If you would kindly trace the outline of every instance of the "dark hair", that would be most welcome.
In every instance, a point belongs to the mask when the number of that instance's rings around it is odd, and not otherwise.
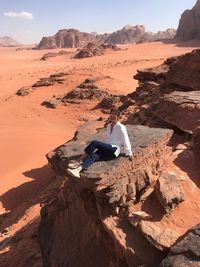
[[[110,114],[113,114],[117,116],[118,118],[120,115],[120,110],[116,109],[112,109],[110,112]]]

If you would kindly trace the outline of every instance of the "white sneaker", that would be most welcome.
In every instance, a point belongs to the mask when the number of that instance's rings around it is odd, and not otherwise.
[[[67,171],[68,174],[75,178],[80,178],[80,171],[82,170],[82,166],[77,167],[79,168],[72,169],[68,168]]]
[[[70,169],[75,169],[79,167],[82,163],[82,160],[71,160],[70,162],[69,160],[68,167]]]

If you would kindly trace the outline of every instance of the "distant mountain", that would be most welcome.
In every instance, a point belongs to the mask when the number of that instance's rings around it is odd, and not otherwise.
[[[190,10],[186,10],[181,16],[179,23],[179,25],[177,31],[176,38],[182,41],[184,41],[196,39],[200,39],[200,0],[198,0],[194,7]]]
[[[43,37],[41,41],[37,47],[36,45],[36,49],[45,49],[62,48],[84,47],[87,43],[96,41],[96,35],[92,34],[94,33],[87,33],[78,31],[80,30],[72,29],[61,29],[63,30],[59,30],[54,36],[48,37]]]
[[[145,32],[142,36],[140,40],[140,43],[149,42],[159,41],[172,39],[174,38],[176,34],[176,30],[174,29],[168,29],[164,31],[158,31],[157,33],[149,32]]]
[[[99,40],[102,42],[104,36],[104,42],[108,43],[117,44],[122,44],[137,43],[139,42],[142,36],[145,32],[145,26],[143,25],[139,25],[133,26],[129,25],[122,28],[122,29],[109,34],[102,35],[98,35],[97,38]]]
[[[8,36],[3,36],[5,37],[0,37],[0,47],[7,47],[18,46],[21,44],[19,43],[10,37]]]
[[[38,46],[35,47],[35,49],[42,49],[65,48],[71,48],[75,47],[79,48],[84,46],[91,42],[95,42],[99,44],[105,43],[118,44],[130,44],[168,39],[172,39],[175,36],[176,30],[172,29],[169,29],[165,31],[160,31],[157,33],[153,33],[145,32],[145,25],[139,25],[133,26],[131,25],[127,25],[121,29],[112,33],[99,34],[95,33],[89,33],[81,32],[75,29],[66,29],[60,30],[53,36],[47,37],[43,37]]]

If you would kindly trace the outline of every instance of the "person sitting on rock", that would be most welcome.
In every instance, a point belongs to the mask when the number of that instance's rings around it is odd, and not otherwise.
[[[89,168],[94,162],[108,158],[114,158],[118,157],[121,152],[121,148],[123,145],[125,154],[131,160],[133,160],[132,152],[129,137],[127,131],[126,126],[119,122],[119,116],[120,114],[118,110],[113,110],[109,118],[110,122],[107,126],[106,134],[107,132],[107,138],[106,142],[102,142],[97,140],[93,140],[84,150],[84,154],[81,157],[79,162],[71,163],[68,164],[67,173],[76,178],[80,178],[80,173],[81,171]]]

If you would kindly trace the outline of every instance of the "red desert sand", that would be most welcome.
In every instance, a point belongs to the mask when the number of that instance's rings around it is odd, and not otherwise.
[[[123,50],[115,52],[110,52],[106,55],[84,59],[74,59],[73,56],[76,51],[75,49],[63,49],[71,53],[65,55],[51,58],[46,61],[41,61],[42,56],[51,50],[24,50],[16,51],[16,48],[0,48],[0,150],[1,154],[0,175],[0,217],[8,213],[6,236],[10,236],[33,220],[39,217],[40,208],[38,194],[43,188],[47,187],[49,182],[54,175],[45,157],[46,153],[70,139],[79,125],[83,124],[85,118],[90,119],[106,116],[98,110],[90,110],[96,105],[95,101],[85,101],[82,105],[70,104],[53,109],[49,109],[41,105],[43,101],[55,95],[61,95],[71,90],[88,78],[103,76],[109,77],[109,79],[102,79],[97,82],[99,86],[111,93],[120,94],[126,94],[134,91],[137,85],[137,81],[132,79],[137,69],[159,65],[167,58],[189,52],[198,47],[199,43],[185,43],[185,45],[178,46],[174,44],[164,44],[160,42],[135,45],[126,45],[120,46]],[[68,72],[69,74],[63,84],[58,84],[48,87],[40,87],[32,92],[28,96],[22,97],[15,95],[17,90],[24,86],[30,86],[40,79],[59,72]],[[193,212],[200,209],[198,206],[197,196],[194,196],[190,203]],[[9,251],[9,247],[5,247],[1,250],[1,254]],[[184,212],[179,208],[176,213]],[[184,224],[183,221],[179,221],[179,225]],[[58,49],[52,52],[59,52]],[[5,237],[1,236],[0,241]]]

